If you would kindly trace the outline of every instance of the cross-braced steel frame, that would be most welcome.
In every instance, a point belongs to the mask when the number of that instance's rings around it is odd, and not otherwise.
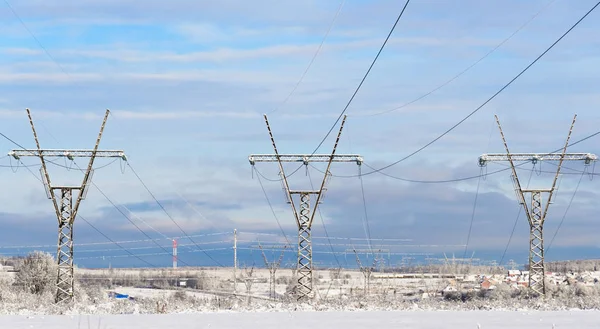
[[[285,245],[282,249],[280,255],[277,261],[269,262],[265,253],[263,249],[263,246],[259,244],[258,246],[261,251],[265,265],[268,268],[270,276],[269,277],[269,295],[271,299],[276,299],[276,280],[275,276],[277,271],[279,268],[284,255],[285,250],[289,246]]]
[[[479,165],[484,166],[491,161],[509,161],[512,171],[512,177],[518,201],[523,207],[529,222],[530,230],[529,265],[529,285],[530,291],[537,295],[546,295],[545,280],[544,250],[543,229],[544,222],[555,191],[556,185],[561,169],[563,161],[583,161],[587,165],[597,160],[597,155],[589,153],[566,153],[569,142],[577,116],[575,115],[568,133],[565,144],[560,154],[554,153],[510,153],[501,125],[497,116],[495,117],[506,152],[506,154],[484,154],[479,157]],[[535,164],[538,161],[544,161],[558,161],[557,170],[550,189],[523,189],[517,175],[514,161],[530,161]],[[529,207],[524,194],[529,194],[531,201]],[[544,203],[544,194],[548,195]]]
[[[73,296],[74,277],[73,262],[73,226],[71,221],[73,206],[72,193],[73,189],[69,188],[60,188],[60,214],[58,226],[58,241],[57,256],[58,272],[56,284],[57,292],[55,297],[57,302],[61,302]]]
[[[321,202],[324,194],[327,179],[330,175],[330,169],[332,162],[355,162],[360,166],[363,160],[360,155],[352,154],[337,155],[335,154],[344,125],[346,116],[342,120],[338,134],[331,154],[291,154],[283,155],[278,152],[269,122],[265,114],[264,118],[274,150],[274,154],[254,154],[249,156],[249,161],[252,166],[257,162],[277,162],[279,166],[279,174],[280,174],[287,200],[291,205],[298,229],[298,249],[297,268],[298,280],[296,286],[296,297],[298,301],[305,301],[314,297],[312,284],[313,280],[313,259],[311,237],[311,229],[315,214],[318,206]],[[287,178],[284,171],[282,162],[300,162],[306,166],[311,162],[326,162],[327,166],[322,182],[318,190],[290,190]],[[294,195],[298,195],[300,203],[299,210],[295,207]],[[311,195],[315,195],[316,199],[313,204],[311,202]]]
[[[375,252],[379,253],[385,250],[380,249],[376,250],[371,249],[364,250],[351,249],[354,253],[356,257],[356,261],[360,271],[364,277],[364,295],[369,297],[370,291],[370,283],[372,274],[375,268],[377,262],[377,258],[375,256],[371,266],[364,266],[360,260],[358,253],[363,252],[372,253],[375,255]],[[390,251],[386,250],[388,252]]]
[[[57,263],[58,267],[57,273],[55,303],[72,301],[74,293],[73,242],[73,225],[81,202],[86,196],[93,172],[93,164],[96,157],[117,157],[126,160],[123,150],[112,150],[102,151],[98,150],[99,145],[108,116],[110,112],[106,111],[94,148],[90,150],[71,150],[41,149],[35,127],[29,109],[26,109],[36,144],[37,149],[23,149],[10,151],[9,155],[17,159],[28,156],[40,157],[42,179],[47,193],[47,197],[52,200],[58,221]],[[45,157],[65,157],[72,160],[76,157],[89,157],[90,159],[81,185],[75,186],[55,186],[51,184],[50,177],[47,170]],[[72,202],[76,194],[76,202]]]
[[[298,242],[298,264],[297,269],[298,281],[297,292],[299,296],[307,296],[311,294],[312,290],[312,258],[313,256],[312,251],[311,226],[309,226],[311,214],[310,207],[310,192],[300,192],[300,206]]]

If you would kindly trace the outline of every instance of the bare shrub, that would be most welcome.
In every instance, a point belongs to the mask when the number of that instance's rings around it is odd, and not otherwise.
[[[445,292],[443,296],[444,298],[444,300],[451,301],[460,301],[461,299],[461,293],[457,291],[447,291],[449,292]]]
[[[204,290],[208,290],[212,288],[212,287],[209,283],[209,278],[205,272],[201,271],[196,277],[187,276],[190,277],[192,277],[191,278],[187,280],[186,285],[188,287],[194,289]]]
[[[341,275],[341,268],[339,269],[334,269],[329,271],[329,275],[331,280],[339,280]]]
[[[173,295],[173,298],[178,301],[185,301],[188,299],[188,295],[185,291],[179,290],[180,291],[176,291]]]
[[[285,285],[287,285],[292,282],[292,281],[291,277],[285,276],[280,276],[282,277],[277,277],[275,280],[276,284]]]
[[[55,283],[57,272],[57,266],[52,255],[39,251],[34,251],[18,262],[15,268],[18,271],[15,278],[15,285],[21,286],[27,291],[34,294],[41,294],[48,289]]]
[[[108,295],[105,290],[103,284],[93,283],[84,283],[76,281],[76,285],[75,290],[76,300],[84,300],[86,299],[93,304],[95,304],[106,301],[108,299]]]

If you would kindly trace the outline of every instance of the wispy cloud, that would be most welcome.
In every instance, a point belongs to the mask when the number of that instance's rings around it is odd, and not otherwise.
[[[141,177],[178,223],[191,233],[206,230],[238,228],[253,232],[280,231],[247,160],[248,154],[274,152],[261,115],[279,109],[268,115],[280,152],[311,152],[330,128],[362,78],[402,4],[392,0],[346,3],[318,57],[291,99],[279,108],[314,54],[339,2],[258,1],[112,1],[47,2],[23,0],[12,5],[51,56],[52,60],[9,11],[0,11],[7,30],[0,45],[1,132],[28,147],[34,145],[24,107],[31,108],[43,146],[91,148],[105,107],[113,112],[100,147],[124,149]],[[504,45],[456,79],[443,84],[480,58],[546,5],[549,1],[469,1],[459,4],[452,2],[413,2],[347,111],[349,116],[337,151],[360,153],[370,165],[379,168],[401,159],[439,136],[491,96],[561,34],[585,10],[583,3],[556,2]],[[511,148],[522,151],[555,149],[562,144],[573,112],[579,112],[574,139],[596,131],[598,96],[594,88],[600,73],[593,35],[599,22],[590,17],[552,51],[473,117],[410,159],[384,171],[390,175],[417,180],[446,180],[480,174],[476,161],[481,153],[503,150],[492,116],[499,113]],[[404,182],[378,174],[363,176],[373,237],[395,237],[405,234],[423,242],[463,243],[470,222],[477,180],[435,185]],[[473,229],[472,249],[503,250],[517,210],[508,174],[497,174],[482,182]],[[10,191],[0,198],[7,216],[54,228],[52,207],[39,182],[23,167],[13,174],[7,166],[0,177]],[[362,236],[364,211],[358,178],[333,178],[321,209],[330,235]],[[154,200],[125,165],[124,175],[115,164],[97,171],[93,179],[117,205],[152,204]],[[594,223],[583,221],[597,211],[594,182],[584,181],[570,212],[568,229],[557,237],[556,246],[590,245],[588,238],[576,241],[577,234],[594,231]],[[141,235],[97,190],[91,189],[80,213],[112,236]],[[297,234],[292,214],[283,197],[280,183],[264,180],[265,189],[286,233]],[[180,234],[167,215],[155,206],[149,211],[133,211],[138,216],[166,234]],[[559,217],[574,188],[574,177],[565,175],[564,189],[552,210]],[[78,181],[81,177],[53,164],[51,171],[56,182]],[[298,188],[310,186],[303,167],[289,180]],[[515,238],[516,244],[527,246],[527,227],[523,221]],[[355,175],[357,166],[334,165],[334,174]],[[594,138],[572,149],[600,153]],[[397,107],[423,95],[427,96],[402,109],[378,116],[369,115]],[[276,163],[259,167],[270,178],[277,178]],[[91,230],[81,230],[87,239],[101,239]],[[333,142],[331,137],[318,152],[328,152]],[[7,141],[0,141],[6,152],[16,146]],[[182,201],[179,194],[189,200],[203,216]],[[9,158],[2,158],[0,164],[10,166]],[[28,159],[27,165],[37,164],[38,159]],[[1,238],[11,239],[9,228]],[[321,175],[312,170],[313,179]]]

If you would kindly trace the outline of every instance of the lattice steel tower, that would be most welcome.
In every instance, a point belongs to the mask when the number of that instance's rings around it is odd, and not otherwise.
[[[275,154],[254,154],[249,156],[249,161],[252,166],[257,162],[277,162],[279,166],[279,173],[287,198],[287,202],[291,205],[298,229],[298,252],[297,269],[298,279],[296,287],[297,300],[306,300],[313,297],[312,290],[312,268],[313,270],[312,257],[311,230],[314,217],[318,206],[321,202],[325,189],[327,178],[331,175],[330,170],[331,162],[354,162],[360,166],[363,161],[361,155],[351,154],[336,155],[335,153],[346,119],[345,115],[343,119],[331,154],[279,154],[274,139],[266,114],[264,118],[268,130]],[[290,190],[283,166],[282,162],[300,162],[307,166],[311,162],[326,162],[327,166],[324,177],[320,186],[319,190]],[[299,210],[295,207],[294,196],[299,199],[300,203]],[[311,208],[311,195],[316,195],[316,200]]]
[[[506,154],[484,154],[479,157],[479,165],[484,166],[491,161],[509,161],[512,171],[512,178],[518,201],[523,207],[529,222],[530,230],[529,269],[529,287],[534,294],[545,295],[545,275],[544,256],[543,233],[543,225],[555,190],[558,177],[560,173],[563,161],[583,161],[587,165],[597,160],[597,155],[589,153],[566,153],[571,135],[577,116],[575,115],[568,133],[566,141],[561,154],[551,153],[510,153],[501,125],[497,116],[495,117],[506,152]],[[551,188],[547,189],[523,189],[519,181],[514,163],[514,161],[530,161],[535,164],[539,161],[558,161],[557,170]],[[525,194],[530,194],[531,202],[529,207],[525,199]],[[544,203],[543,196],[545,193],[547,196]]]
[[[40,171],[48,199],[52,199],[58,221],[58,233],[57,256],[58,271],[57,275],[55,303],[72,300],[74,291],[73,254],[73,225],[81,202],[86,196],[93,173],[93,164],[96,157],[110,157],[126,159],[124,152],[120,150],[110,150],[102,151],[98,148],[110,110],[106,111],[94,148],[90,150],[73,150],[41,149],[29,108],[27,111],[37,149],[23,149],[10,151],[9,155],[17,159],[28,156],[39,157],[41,164]],[[65,157],[72,160],[76,157],[86,157],[90,159],[81,185],[73,186],[52,185],[44,157]],[[73,206],[73,198],[77,199]]]

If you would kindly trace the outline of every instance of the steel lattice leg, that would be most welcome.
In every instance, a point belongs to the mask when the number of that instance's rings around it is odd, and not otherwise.
[[[276,284],[275,277],[275,270],[276,269],[272,268],[270,270],[270,286],[269,288],[270,292],[270,296],[273,300],[274,299],[276,298],[276,294],[275,285]]]
[[[301,202],[300,206],[299,225],[298,263],[297,266],[298,279],[297,292],[297,297],[298,301],[312,298],[312,256],[311,233],[311,228],[309,227],[310,213],[310,196],[307,192],[300,195]]]
[[[542,193],[537,191],[532,193],[532,206],[530,220],[530,244],[529,267],[529,286],[532,291],[540,295],[545,295],[545,277],[544,258],[543,235],[543,225],[544,219],[542,213]]]
[[[61,189],[61,196],[59,226],[58,239],[57,262],[58,263],[57,288],[55,302],[58,303],[71,300],[73,297],[73,284],[74,280],[73,269],[73,241],[72,210],[72,189]]]

